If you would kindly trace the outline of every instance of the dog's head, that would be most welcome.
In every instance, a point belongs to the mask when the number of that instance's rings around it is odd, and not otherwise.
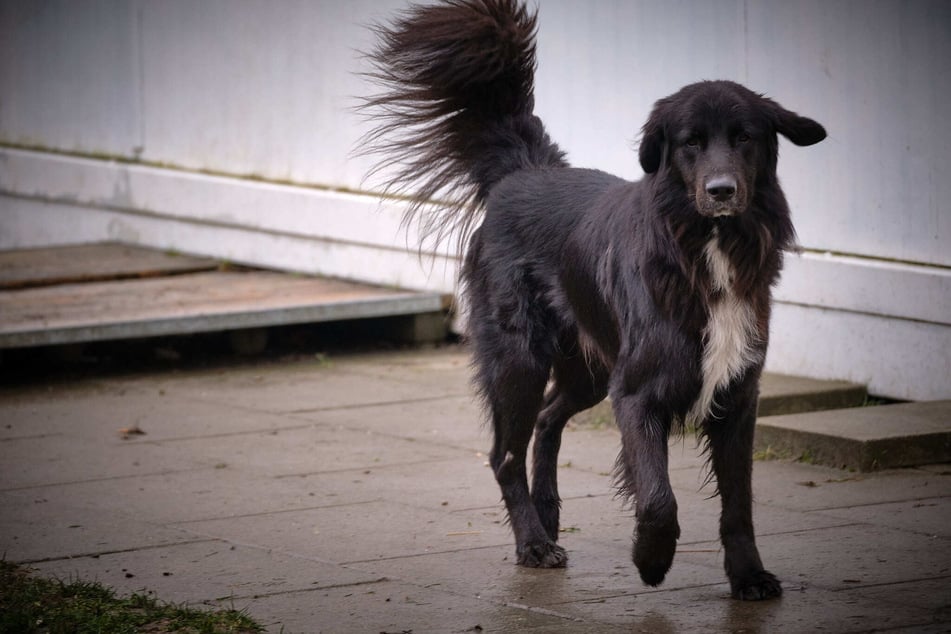
[[[817,143],[826,137],[825,129],[817,122],[785,109],[777,103],[731,81],[707,81],[689,85],[672,95],[657,102],[642,132],[639,160],[645,173],[652,174],[663,168],[669,168],[672,177],[680,179],[699,213],[708,217],[740,215],[746,210],[753,198],[757,181],[774,178],[778,151],[777,132],[797,145],[806,146]]]

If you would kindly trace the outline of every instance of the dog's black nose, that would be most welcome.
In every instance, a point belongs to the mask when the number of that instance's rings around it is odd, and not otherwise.
[[[737,184],[735,179],[731,176],[715,176],[706,182],[706,190],[708,194],[718,202],[724,202],[732,198],[736,194]]]

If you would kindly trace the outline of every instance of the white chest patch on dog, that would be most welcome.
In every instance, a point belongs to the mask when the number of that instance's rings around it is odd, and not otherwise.
[[[705,248],[704,253],[714,295],[709,311],[708,321],[703,333],[703,347],[701,367],[702,385],[699,395],[687,415],[687,425],[698,424],[711,415],[716,391],[727,386],[753,363],[760,361],[761,354],[755,346],[758,338],[755,315],[751,305],[737,297],[733,289],[733,268],[726,254],[719,248],[717,234],[716,230]]]

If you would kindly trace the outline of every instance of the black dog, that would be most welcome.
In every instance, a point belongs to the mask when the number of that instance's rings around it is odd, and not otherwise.
[[[555,480],[561,433],[569,417],[610,395],[623,440],[616,468],[621,490],[636,501],[633,559],[646,584],[660,585],[671,565],[679,533],[677,506],[667,475],[668,435],[675,426],[694,423],[704,436],[722,504],[720,531],[733,597],[759,600],[782,594],[778,580],[763,568],[755,543],[751,509],[751,455],[760,376],[767,346],[771,287],[795,238],[787,204],[776,177],[777,133],[804,147],[824,139],[824,128],[735,83],[724,81],[694,83],[657,103],[645,127],[638,157],[647,177],[633,184],[600,171],[571,168],[533,113],[535,16],[514,0],[449,0],[432,7],[413,6],[391,26],[377,27],[378,47],[370,56],[385,91],[365,104],[379,124],[366,140],[371,151],[386,153],[382,168],[400,166],[390,180],[390,191],[409,195],[413,203],[407,216],[441,237],[455,230],[469,238],[463,273],[470,310],[470,331],[479,387],[490,411],[494,434],[491,461],[515,535],[518,564],[537,567],[564,567],[567,553],[557,544],[560,501]],[[532,485],[530,490],[525,457],[534,432]],[[448,202],[438,210],[424,203],[435,198]]]

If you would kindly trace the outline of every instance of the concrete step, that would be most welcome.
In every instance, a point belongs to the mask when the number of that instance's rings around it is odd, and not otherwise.
[[[864,386],[842,381],[826,381],[776,374],[765,374],[762,379],[755,447],[756,456],[762,459],[778,458],[795,459],[845,469],[863,471],[951,462],[951,401],[943,401],[864,406],[868,394]],[[571,425],[579,427],[601,427],[615,424],[610,402],[606,401],[574,418]]]
[[[767,373],[761,378],[759,408],[758,413],[759,417],[855,407],[859,407],[865,404],[867,397],[867,390],[864,385],[843,381],[820,380],[779,374]]]
[[[863,471],[951,462],[951,400],[862,407],[763,417],[759,418],[756,431],[755,450],[760,458],[792,458],[844,469]]]
[[[770,373],[765,373],[762,378],[760,388],[759,416],[768,416],[862,406],[866,402],[867,392],[865,386],[844,381],[830,381]],[[593,408],[576,416],[571,423],[576,427],[600,427],[615,424],[612,408],[608,399]]]

